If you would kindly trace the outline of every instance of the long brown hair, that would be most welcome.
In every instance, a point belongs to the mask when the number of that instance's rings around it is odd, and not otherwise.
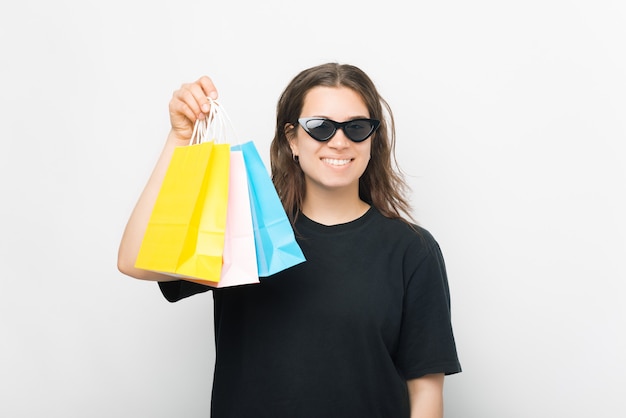
[[[299,73],[288,85],[280,97],[277,105],[276,118],[276,131],[270,147],[270,162],[273,181],[287,214],[293,223],[301,210],[305,192],[305,184],[304,175],[298,163],[292,156],[285,127],[291,124],[295,126],[302,110],[307,92],[316,86],[337,87],[347,87],[358,93],[363,99],[372,118],[381,120],[381,124],[372,139],[371,158],[365,171],[359,180],[359,195],[362,200],[376,208],[386,217],[413,221],[410,206],[405,196],[409,189],[398,166],[395,154],[395,126],[392,111],[387,102],[381,97],[371,79],[360,69],[352,65],[332,63],[327,63],[307,69]]]

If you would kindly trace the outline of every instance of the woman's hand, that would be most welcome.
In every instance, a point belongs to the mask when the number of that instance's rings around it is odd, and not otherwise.
[[[197,119],[203,119],[209,111],[209,97],[216,100],[218,96],[217,90],[209,76],[203,76],[194,82],[183,84],[179,89],[174,92],[169,104],[169,108],[171,128],[170,135],[178,139],[188,141],[191,137],[194,125]]]

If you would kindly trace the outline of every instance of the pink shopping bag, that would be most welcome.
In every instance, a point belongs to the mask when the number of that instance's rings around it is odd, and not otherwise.
[[[224,287],[259,283],[257,268],[256,251],[249,197],[247,175],[242,151],[231,150],[231,161],[229,183],[229,192],[226,229],[221,279],[216,287]]]

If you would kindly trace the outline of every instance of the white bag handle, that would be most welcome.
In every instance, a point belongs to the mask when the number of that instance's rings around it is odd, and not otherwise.
[[[223,106],[214,99],[209,98],[210,108],[208,115],[203,119],[197,119],[190,139],[189,145],[199,144],[205,142],[213,141],[216,143],[238,143],[236,135],[231,121]]]

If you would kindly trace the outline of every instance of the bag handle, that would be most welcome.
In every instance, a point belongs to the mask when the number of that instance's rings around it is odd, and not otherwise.
[[[189,145],[199,144],[205,142],[213,141],[216,143],[239,143],[231,120],[223,106],[216,99],[208,98],[210,106],[209,114],[203,119],[197,119],[190,139]]]

